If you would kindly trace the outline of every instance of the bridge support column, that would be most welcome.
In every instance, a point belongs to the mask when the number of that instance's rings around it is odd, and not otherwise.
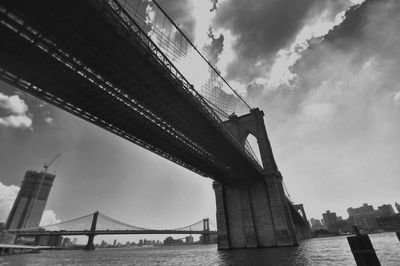
[[[97,221],[99,212],[97,210],[93,215],[91,227],[90,232],[88,235],[88,241],[86,246],[84,249],[84,250],[91,251],[95,249],[94,243],[94,238],[96,234],[95,235]]]
[[[205,219],[203,219],[203,231],[209,231],[209,219],[207,218]],[[202,238],[204,244],[209,244],[210,242],[210,235],[208,234],[204,234],[203,233]]]
[[[218,249],[265,247],[290,246],[297,245],[297,239],[294,225],[288,203],[283,188],[282,177],[275,162],[263,118],[264,114],[260,109],[252,109],[249,114],[238,117],[232,114],[224,124],[244,147],[249,134],[252,134],[257,140],[262,163],[262,174],[264,178],[259,181],[252,183],[222,184],[215,182],[213,186],[216,194],[218,237]]]
[[[94,241],[95,234],[89,234],[88,237],[88,241],[86,247],[83,249],[89,251],[95,250]]]
[[[213,187],[215,191],[217,210],[218,244],[218,249],[267,247],[290,246],[297,245],[297,240],[292,220],[287,206],[285,206],[286,201],[282,202],[277,183],[267,179],[266,182],[251,184],[223,185],[214,181]]]
[[[276,246],[292,246],[298,244],[297,239],[295,228],[286,197],[284,191],[281,174],[278,172],[272,175],[267,175],[265,179],[266,181],[270,203],[273,220],[275,229],[276,241]]]

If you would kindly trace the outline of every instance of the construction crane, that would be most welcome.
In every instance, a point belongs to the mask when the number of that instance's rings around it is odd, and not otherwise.
[[[45,162],[43,167],[44,169],[44,173],[46,173],[48,169],[51,165],[52,164],[60,157],[62,153],[60,153],[56,155],[49,163]]]
[[[42,173],[38,188],[36,191],[35,196],[34,196],[27,212],[27,216],[25,217],[29,218],[31,214],[33,207],[35,203],[38,198],[39,194],[40,191],[45,177],[48,169],[51,165],[52,164],[60,157],[62,153],[58,153],[49,163],[45,162],[44,164]],[[26,219],[23,227],[25,227],[25,226],[28,221],[28,219]]]

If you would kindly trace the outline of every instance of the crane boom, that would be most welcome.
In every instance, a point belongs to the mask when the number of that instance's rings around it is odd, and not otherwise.
[[[47,171],[47,170],[50,166],[50,165],[56,161],[61,155],[63,153],[60,153],[56,155],[49,163],[45,163],[44,165],[44,169],[46,173]]]

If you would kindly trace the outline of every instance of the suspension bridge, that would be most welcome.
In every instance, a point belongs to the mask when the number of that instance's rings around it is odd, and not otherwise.
[[[203,54],[204,49],[197,48],[184,31],[156,1],[140,0],[72,0],[68,1],[36,0],[2,0],[0,7],[0,79],[24,91],[163,157],[202,176],[213,179],[217,206],[218,248],[236,248],[298,245],[298,240],[309,234],[306,221],[294,208],[292,203],[285,194],[281,175],[275,162],[263,119],[264,113],[256,107],[252,109],[221,75],[215,64]],[[249,133],[257,138],[261,158],[257,158],[247,141]]]
[[[31,228],[26,228],[6,230],[6,233],[13,234],[17,237],[63,236],[72,235],[88,235],[88,242],[85,249],[88,250],[93,250],[94,246],[93,242],[96,235],[114,235],[137,234],[167,234],[172,235],[179,234],[183,234],[187,235],[192,234],[198,234],[202,235],[205,243],[210,241],[209,235],[217,234],[216,225],[207,218],[201,220],[195,223],[182,227],[171,229],[151,229],[128,224],[117,220],[110,217],[97,211],[95,212],[81,217],[58,223],[49,225]]]

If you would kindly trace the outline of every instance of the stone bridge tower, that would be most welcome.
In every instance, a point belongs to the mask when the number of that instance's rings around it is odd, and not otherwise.
[[[244,147],[248,135],[251,134],[257,139],[262,162],[264,179],[256,183],[240,183],[232,185],[227,185],[216,182],[213,185],[216,197],[218,236],[218,249],[243,248],[272,247],[297,245],[297,239],[294,225],[284,191],[282,181],[282,177],[275,162],[263,119],[264,113],[257,108],[251,110],[250,113],[239,117],[233,114],[225,124],[237,138]]]

